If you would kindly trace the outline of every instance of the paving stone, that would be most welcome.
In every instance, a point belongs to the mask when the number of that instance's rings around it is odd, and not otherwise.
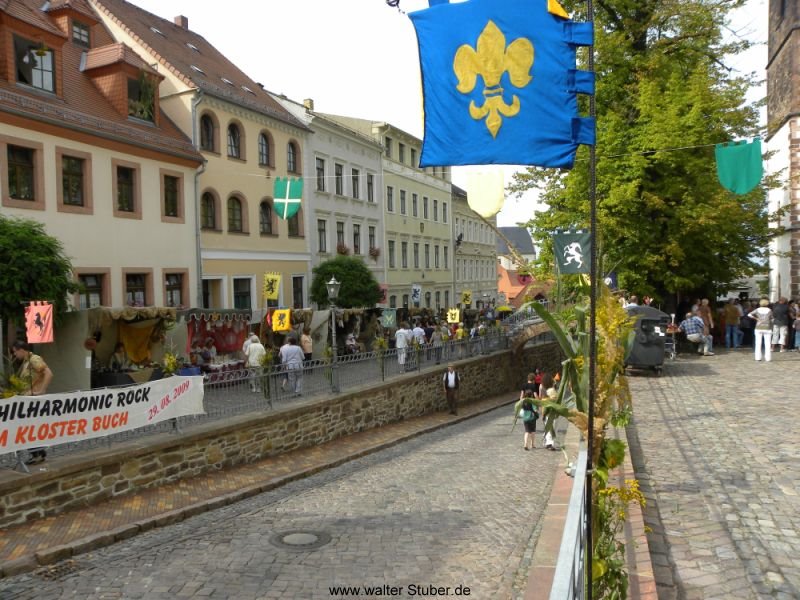
[[[800,361],[791,353],[777,354],[773,362],[753,367],[750,353],[719,352],[713,362],[685,355],[667,363],[662,378],[633,377],[629,380],[634,402],[634,424],[628,429],[634,450],[634,469],[647,473],[654,494],[649,519],[657,519],[663,539],[655,539],[658,550],[674,567],[673,574],[654,570],[660,598],[738,598],[754,600],[787,592],[800,599],[800,588],[790,575],[800,567],[798,505],[795,501],[800,474],[795,432],[800,430],[800,411],[796,410],[795,382],[800,375]],[[742,390],[753,390],[745,397],[747,415],[775,415],[767,420],[742,421]],[[672,415],[682,416],[676,428]],[[668,575],[674,575],[674,584],[670,585]],[[757,391],[752,385],[757,376]]]

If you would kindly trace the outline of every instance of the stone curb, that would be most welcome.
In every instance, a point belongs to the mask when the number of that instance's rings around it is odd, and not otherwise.
[[[418,430],[359,450],[331,461],[253,485],[242,488],[237,491],[146,518],[108,531],[90,535],[60,546],[49,548],[0,564],[0,578],[22,574],[86,552],[99,549],[130,538],[147,531],[180,522],[190,517],[234,503],[313,475],[379,451],[392,447],[401,443],[487,413],[503,406],[513,404],[518,399],[502,400],[498,398],[495,402],[468,414],[461,414],[445,422],[424,426]]]

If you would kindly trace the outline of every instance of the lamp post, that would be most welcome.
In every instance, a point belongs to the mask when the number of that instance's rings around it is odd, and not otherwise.
[[[335,310],[341,283],[336,280],[334,275],[326,284],[327,293],[331,309],[332,321],[332,365],[331,388],[334,393],[339,393],[338,378],[338,365],[337,356],[336,333],[336,321]]]

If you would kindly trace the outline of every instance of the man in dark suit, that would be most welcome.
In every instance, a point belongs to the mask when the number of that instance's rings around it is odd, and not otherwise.
[[[460,375],[455,371],[453,363],[448,364],[447,370],[443,376],[443,386],[446,396],[447,401],[451,414],[457,415],[457,407],[460,382]]]

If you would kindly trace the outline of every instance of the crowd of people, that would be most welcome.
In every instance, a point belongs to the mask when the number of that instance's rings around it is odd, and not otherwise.
[[[414,369],[414,355],[412,351],[415,347],[424,351],[428,360],[433,358],[436,364],[440,364],[443,358],[456,358],[460,359],[473,354],[480,350],[479,346],[481,338],[487,329],[487,324],[484,320],[476,321],[468,330],[463,322],[451,323],[422,320],[417,320],[411,329],[408,322],[401,322],[394,334],[395,347],[397,351],[397,359],[402,371]],[[466,340],[471,343],[460,343],[455,349],[450,342],[462,342]]]
[[[753,349],[755,361],[771,361],[773,352],[800,351],[800,304],[790,301],[785,297],[780,297],[777,302],[772,303],[765,297],[758,300],[733,298],[719,303],[713,309],[708,299],[698,299],[685,314],[685,318],[678,324],[678,329],[685,334],[687,340],[698,345],[698,353],[708,356],[714,356],[713,345],[724,346],[729,350]]]

